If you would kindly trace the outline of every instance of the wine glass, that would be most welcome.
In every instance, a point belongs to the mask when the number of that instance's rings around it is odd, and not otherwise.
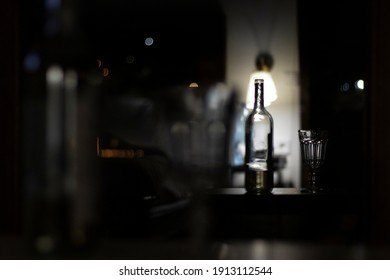
[[[304,163],[309,169],[309,174],[308,191],[313,193],[317,193],[321,190],[318,185],[318,170],[323,164],[325,160],[326,148],[328,140],[328,131],[324,130],[298,130],[302,158]]]

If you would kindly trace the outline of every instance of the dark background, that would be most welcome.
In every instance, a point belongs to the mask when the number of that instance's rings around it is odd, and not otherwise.
[[[369,130],[368,123],[369,119],[370,51],[371,26],[370,15],[370,7],[368,1],[334,1],[325,5],[316,5],[309,1],[298,1],[298,14],[301,78],[302,90],[301,95],[303,108],[302,115],[302,127],[307,129],[312,128],[329,130],[329,138],[327,154],[327,161],[324,167],[322,180],[331,188],[342,189],[358,193],[367,191],[368,177],[368,152]],[[362,90],[354,88],[357,80],[364,80],[366,89]],[[350,86],[343,91],[342,86],[346,83]]]
[[[387,159],[389,155],[388,113],[385,106],[389,100],[388,74],[389,70],[387,2],[379,1],[334,1],[320,5],[306,1],[298,1],[298,11],[301,82],[302,128],[326,128],[330,130],[329,155],[323,174],[324,179],[330,187],[345,189],[350,192],[357,192],[362,198],[361,213],[366,226],[366,237],[375,242],[388,242],[389,231],[388,212],[389,187]],[[186,83],[195,79],[209,83],[224,79],[225,59],[225,18],[219,7],[207,1],[186,3],[170,1],[162,3],[153,1],[110,1],[83,1],[75,11],[77,26],[70,34],[80,44],[84,58],[91,62],[100,58],[110,70],[110,80],[105,82],[110,95],[124,95],[129,90],[150,94],[162,86]],[[35,157],[43,148],[42,138],[43,128],[39,124],[43,115],[37,114],[33,120],[25,120],[24,101],[35,97],[39,100],[45,96],[40,82],[30,87],[31,75],[23,70],[23,60],[26,54],[44,49],[49,40],[43,31],[45,15],[43,1],[15,1],[7,0],[1,10],[1,55],[4,62],[0,83],[2,94],[0,98],[1,144],[0,202],[2,223],[0,229],[4,235],[22,235],[24,225],[23,198],[26,191],[24,187],[26,162],[42,172],[42,163]],[[340,89],[345,82],[353,84],[356,79],[364,79],[366,86],[364,92],[352,90],[343,93]],[[156,36],[156,44],[149,48],[144,47],[143,40],[148,35]],[[24,142],[32,140],[31,149],[38,149],[33,152],[25,150]],[[125,61],[129,54],[134,55],[136,63],[130,65]],[[43,53],[44,57],[55,54],[56,48]],[[36,132],[34,139],[24,138],[25,134],[32,135]],[[26,116],[34,116],[35,111],[28,111]],[[184,32],[191,35],[182,37]]]

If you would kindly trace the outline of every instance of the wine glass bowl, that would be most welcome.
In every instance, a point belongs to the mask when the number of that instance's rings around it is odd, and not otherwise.
[[[324,130],[300,130],[298,131],[303,163],[309,168],[309,178],[307,187],[309,192],[316,193],[320,191],[318,184],[318,171],[320,167],[324,164],[325,158],[328,139],[328,131]]]

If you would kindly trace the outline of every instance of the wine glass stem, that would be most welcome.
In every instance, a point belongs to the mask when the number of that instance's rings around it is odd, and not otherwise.
[[[310,172],[309,176],[310,175],[309,179],[310,183],[309,184],[312,192],[316,192],[317,186],[317,179],[316,175],[317,177],[316,171],[315,169],[311,169]]]

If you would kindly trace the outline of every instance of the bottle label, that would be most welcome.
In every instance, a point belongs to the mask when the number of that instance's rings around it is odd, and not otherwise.
[[[266,171],[258,170],[253,170],[249,169],[248,174],[249,175],[248,182],[250,187],[253,188],[262,188],[266,186]]]
[[[267,168],[267,164],[264,162],[254,162],[256,163],[251,163],[247,164],[246,171],[246,180],[245,185],[246,189],[248,192],[257,193],[261,193],[266,192],[270,190],[268,178],[269,174],[269,172]]]

